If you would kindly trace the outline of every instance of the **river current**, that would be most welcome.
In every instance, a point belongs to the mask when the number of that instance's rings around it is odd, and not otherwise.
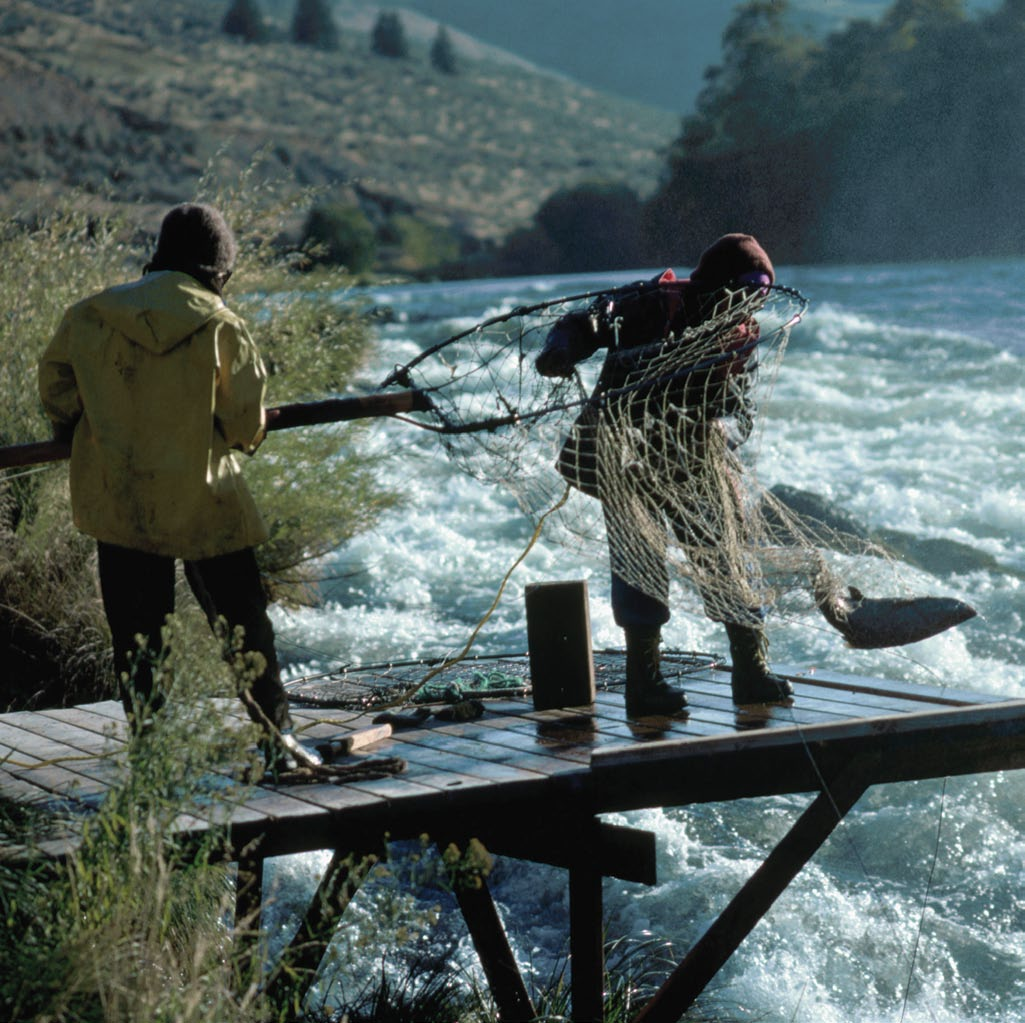
[[[813,492],[874,530],[899,530],[920,539],[944,540],[962,556],[904,573],[912,590],[963,599],[979,610],[978,618],[930,640],[896,650],[852,651],[830,630],[801,616],[769,622],[772,659],[792,665],[1025,697],[1025,484],[1021,469],[1025,437],[1025,301],[1019,288],[1025,261],[859,267],[781,268],[777,279],[810,299],[808,314],[794,330],[762,417],[757,476],[764,487],[782,484]],[[872,788],[749,937],[704,997],[708,1015],[765,1021],[988,1021],[1025,1019],[1025,773],[1006,773]],[[275,611],[281,649],[293,677],[338,666],[452,654],[464,646],[533,530],[509,494],[466,477],[452,465],[434,436],[400,423],[372,423],[365,442],[391,454],[387,481],[404,492],[406,505],[326,560],[322,607],[302,612]],[[655,889],[608,880],[605,892],[609,934],[672,942],[679,958],[805,807],[807,796],[626,814],[623,820],[657,833],[660,883]],[[650,276],[649,272],[588,277],[551,277],[378,288],[371,299],[392,312],[381,328],[378,355],[359,384],[372,389],[394,364],[490,315],[542,299]],[[525,651],[523,588],[535,581],[587,578],[595,647],[623,645],[610,613],[608,568],[600,554],[583,555],[542,537],[511,577],[505,594],[473,646],[476,654]],[[490,881],[524,971],[542,985],[566,954],[566,875],[501,860]],[[377,931],[399,894],[369,890],[358,897],[338,951],[341,966],[324,977],[323,998],[332,1005],[380,967],[380,954],[357,939]],[[286,932],[324,863],[322,856],[279,860],[275,873],[277,924]],[[454,913],[400,951],[439,959],[455,970],[475,970],[472,948]],[[676,610],[664,633],[666,647],[723,653],[722,629],[696,614]],[[422,915],[445,901],[443,893],[427,891],[413,907]]]

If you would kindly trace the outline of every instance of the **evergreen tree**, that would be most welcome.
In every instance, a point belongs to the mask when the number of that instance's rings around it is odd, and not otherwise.
[[[247,42],[265,42],[268,36],[267,28],[262,13],[256,0],[235,0],[223,18],[221,29],[225,34],[237,36]]]
[[[292,23],[291,36],[293,41],[300,44],[313,46],[325,50],[333,50],[338,48],[339,40],[338,31],[327,0],[297,0]]]
[[[398,14],[389,12],[381,12],[373,28],[371,43],[372,52],[380,56],[395,58],[406,58],[409,54],[409,49],[403,25]]]
[[[433,67],[440,72],[447,74],[457,74],[457,65],[454,48],[450,37],[444,26],[439,25],[438,29],[430,50],[430,60]]]

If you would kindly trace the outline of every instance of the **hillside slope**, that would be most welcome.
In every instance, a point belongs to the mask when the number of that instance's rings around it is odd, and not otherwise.
[[[662,167],[661,152],[677,131],[674,115],[607,96],[513,60],[475,63],[463,56],[459,74],[445,75],[431,69],[423,42],[415,39],[411,56],[403,61],[372,56],[365,27],[377,7],[347,1],[340,50],[328,53],[279,41],[257,46],[237,42],[218,31],[227,0],[136,0],[131,5],[93,0],[8,0],[0,14],[0,183],[6,208],[20,208],[74,188],[146,209],[191,197],[204,167],[216,156],[229,167],[244,167],[262,150],[272,170],[301,184],[322,185],[385,206],[399,206],[486,244],[529,222],[540,202],[555,190],[588,179],[621,180],[643,195],[653,190]]]

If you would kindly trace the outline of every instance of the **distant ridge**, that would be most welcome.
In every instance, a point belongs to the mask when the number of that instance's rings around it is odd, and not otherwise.
[[[370,55],[369,28],[378,7],[347,0],[338,2],[341,49],[330,54],[282,41],[250,46],[222,34],[218,28],[228,0],[135,0],[130,4],[85,0],[8,0],[0,14],[0,183],[6,208],[21,208],[73,190],[144,210],[192,196],[204,168],[216,156],[227,168],[245,166],[257,151],[265,151],[274,171],[302,185],[316,185],[401,208],[488,245],[529,222],[540,203],[554,191],[588,179],[622,181],[644,196],[653,190],[662,171],[662,153],[679,129],[672,114],[599,93],[455,33],[460,74],[444,75],[430,67],[426,50],[437,23],[409,14],[410,60],[391,60]]]

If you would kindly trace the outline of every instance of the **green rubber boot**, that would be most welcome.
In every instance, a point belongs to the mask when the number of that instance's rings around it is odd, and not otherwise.
[[[628,717],[661,716],[671,716],[687,706],[687,697],[682,691],[671,686],[664,680],[660,668],[660,628],[656,626],[648,628],[628,628],[624,630],[626,642],[626,712]]]
[[[793,695],[793,688],[789,681],[771,672],[767,661],[768,641],[763,628],[729,623],[724,623],[729,640],[732,664],[731,686],[733,702],[738,705],[789,702]]]

